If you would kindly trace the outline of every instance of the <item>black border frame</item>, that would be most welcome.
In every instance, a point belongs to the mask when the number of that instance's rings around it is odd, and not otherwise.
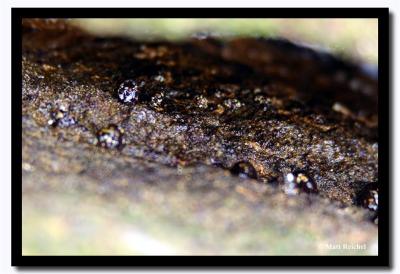
[[[193,267],[197,266],[206,267],[241,267],[282,266],[286,267],[301,266],[332,266],[336,267],[351,266],[365,267],[370,266],[389,267],[391,263],[390,226],[389,190],[391,182],[390,169],[390,137],[389,133],[390,117],[390,107],[389,103],[390,91],[390,68],[389,57],[390,49],[389,8],[215,8],[136,8],[132,9],[122,8],[12,8],[12,116],[12,228],[11,266],[92,266],[177,267]],[[22,145],[22,96],[21,92],[22,88],[21,54],[22,50],[21,33],[21,18],[47,18],[204,18],[378,18],[378,50],[379,62],[378,66],[379,88],[379,150],[379,181],[389,183],[381,185],[380,194],[380,207],[378,245],[378,256],[248,256],[244,257],[236,256],[193,256],[22,256]]]

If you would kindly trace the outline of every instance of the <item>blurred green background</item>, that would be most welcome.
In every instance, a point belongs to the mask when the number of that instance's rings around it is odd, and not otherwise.
[[[80,19],[72,20],[72,23],[80,26],[100,36],[126,36],[141,40],[184,40],[200,32],[228,39],[236,36],[267,37],[283,37],[297,42],[324,48],[351,60],[367,63],[377,63],[378,57],[378,19],[344,19],[340,18],[336,19],[285,19],[280,19]]]

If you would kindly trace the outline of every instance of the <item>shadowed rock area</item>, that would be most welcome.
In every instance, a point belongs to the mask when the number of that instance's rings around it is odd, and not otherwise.
[[[22,88],[23,228],[23,249],[26,254],[284,254],[375,254],[377,238],[377,212],[363,208],[355,202],[364,188],[378,183],[377,79],[360,68],[331,56],[281,40],[237,39],[231,41],[191,40],[185,43],[142,43],[123,39],[94,37],[60,21],[26,20],[23,24]],[[314,190],[309,193],[302,187],[295,196],[283,191],[290,174],[313,184]],[[366,244],[364,249],[334,249],[327,246],[337,244]],[[42,228],[45,222],[53,223],[53,227]]]

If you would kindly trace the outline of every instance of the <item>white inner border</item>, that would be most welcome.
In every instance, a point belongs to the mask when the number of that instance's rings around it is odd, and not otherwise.
[[[99,0],[94,1],[74,0],[67,1],[63,0],[58,1],[42,0],[31,1],[27,0],[0,0],[0,14],[1,26],[0,36],[2,40],[0,44],[1,63],[0,122],[2,129],[0,136],[0,172],[2,176],[0,194],[0,218],[1,222],[0,229],[0,273],[58,273],[54,270],[47,270],[41,269],[26,271],[11,267],[11,176],[11,55],[11,7],[112,7],[133,7],[165,7],[167,3],[169,7],[294,7],[389,7],[393,17],[392,46],[393,50],[391,58],[393,65],[392,81],[393,107],[393,145],[392,150],[394,162],[392,166],[393,172],[392,214],[393,232],[398,230],[399,224],[399,200],[395,198],[400,196],[400,188],[395,178],[400,178],[400,150],[399,143],[395,141],[400,139],[400,106],[400,92],[397,87],[399,79],[395,77],[399,67],[399,57],[394,51],[399,46],[398,18],[400,11],[400,0],[328,0],[324,1],[312,0],[281,0],[277,1],[255,0],[238,1],[226,0],[204,0],[199,3],[180,0],[159,1],[149,0],[137,2],[125,0],[115,0],[111,1]],[[71,271],[63,270],[63,273],[119,273],[123,272],[146,273],[159,273],[163,271],[125,270],[83,270],[77,271]],[[400,263],[399,239],[394,232],[392,241],[393,249],[393,268],[390,272],[400,272],[399,261]],[[365,270],[351,271],[342,270],[330,271],[330,273],[344,273],[365,272]],[[293,272],[296,270],[288,270],[282,271],[270,269],[267,273],[286,273]],[[372,269],[367,271],[371,273],[388,272],[384,270]],[[217,271],[213,270],[206,273],[220,273],[229,271]],[[183,270],[179,272],[188,272],[199,273],[200,271],[193,271]],[[304,270],[300,272],[313,272],[318,270]],[[234,273],[245,273],[248,271],[242,270]]]

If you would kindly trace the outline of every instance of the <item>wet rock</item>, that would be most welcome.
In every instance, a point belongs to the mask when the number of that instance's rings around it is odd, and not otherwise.
[[[121,39],[95,39],[91,37],[81,37],[80,44],[67,44],[51,51],[38,50],[48,45],[37,33],[29,32],[23,38],[24,50],[23,68],[31,73],[23,78],[23,94],[32,94],[37,89],[35,100],[30,103],[26,100],[23,104],[24,113],[32,113],[38,121],[41,116],[47,116],[46,110],[43,114],[36,114],[38,108],[58,101],[72,104],[81,126],[95,130],[101,125],[124,123],[125,136],[129,143],[124,153],[131,157],[142,156],[174,167],[181,160],[188,165],[198,162],[206,163],[211,158],[219,159],[224,167],[229,167],[239,159],[249,159],[257,167],[259,180],[266,181],[285,173],[292,167],[309,171],[323,196],[349,204],[359,186],[348,186],[348,182],[361,181],[377,181],[378,171],[377,128],[355,116],[346,116],[332,110],[332,105],[341,101],[344,93],[347,99],[363,103],[354,105],[354,113],[370,113],[378,100],[363,100],[365,95],[353,94],[346,82],[332,89],[318,82],[313,83],[311,91],[296,80],[299,72],[302,79],[314,79],[319,70],[288,70],[286,77],[275,77],[274,71],[263,71],[259,69],[259,60],[242,59],[249,53],[248,41],[242,41],[244,48],[238,49],[235,56],[224,55],[224,49],[230,50],[240,42],[234,41],[221,43],[221,52],[207,53],[199,44],[139,43]],[[255,39],[250,47],[262,56],[266,53],[260,49],[273,47],[272,52],[278,52],[281,45],[279,57],[271,65],[266,57],[266,68],[285,67],[293,61],[291,56],[283,54],[288,50],[304,54],[302,47],[287,47],[274,40],[260,42]],[[337,71],[353,78],[365,79],[357,67],[344,64],[332,58],[326,59],[332,64],[322,71],[335,75]],[[78,131],[75,135],[71,132],[63,137],[67,140],[87,142],[87,137]],[[108,96],[110,87],[119,86],[121,104]],[[303,65],[320,67],[320,58],[307,55]],[[43,78],[43,62],[55,68],[62,67]],[[128,108],[139,100],[141,104],[136,112]],[[150,55],[145,58],[133,57],[144,50]],[[63,65],[75,62],[79,56],[79,66],[69,66]],[[157,81],[153,77],[163,74],[164,82]],[[55,82],[64,84],[51,89]],[[217,74],[209,73],[210,68],[214,68]],[[332,93],[324,95],[327,89]],[[129,79],[121,84],[121,79]],[[345,187],[347,191],[339,191]]]

